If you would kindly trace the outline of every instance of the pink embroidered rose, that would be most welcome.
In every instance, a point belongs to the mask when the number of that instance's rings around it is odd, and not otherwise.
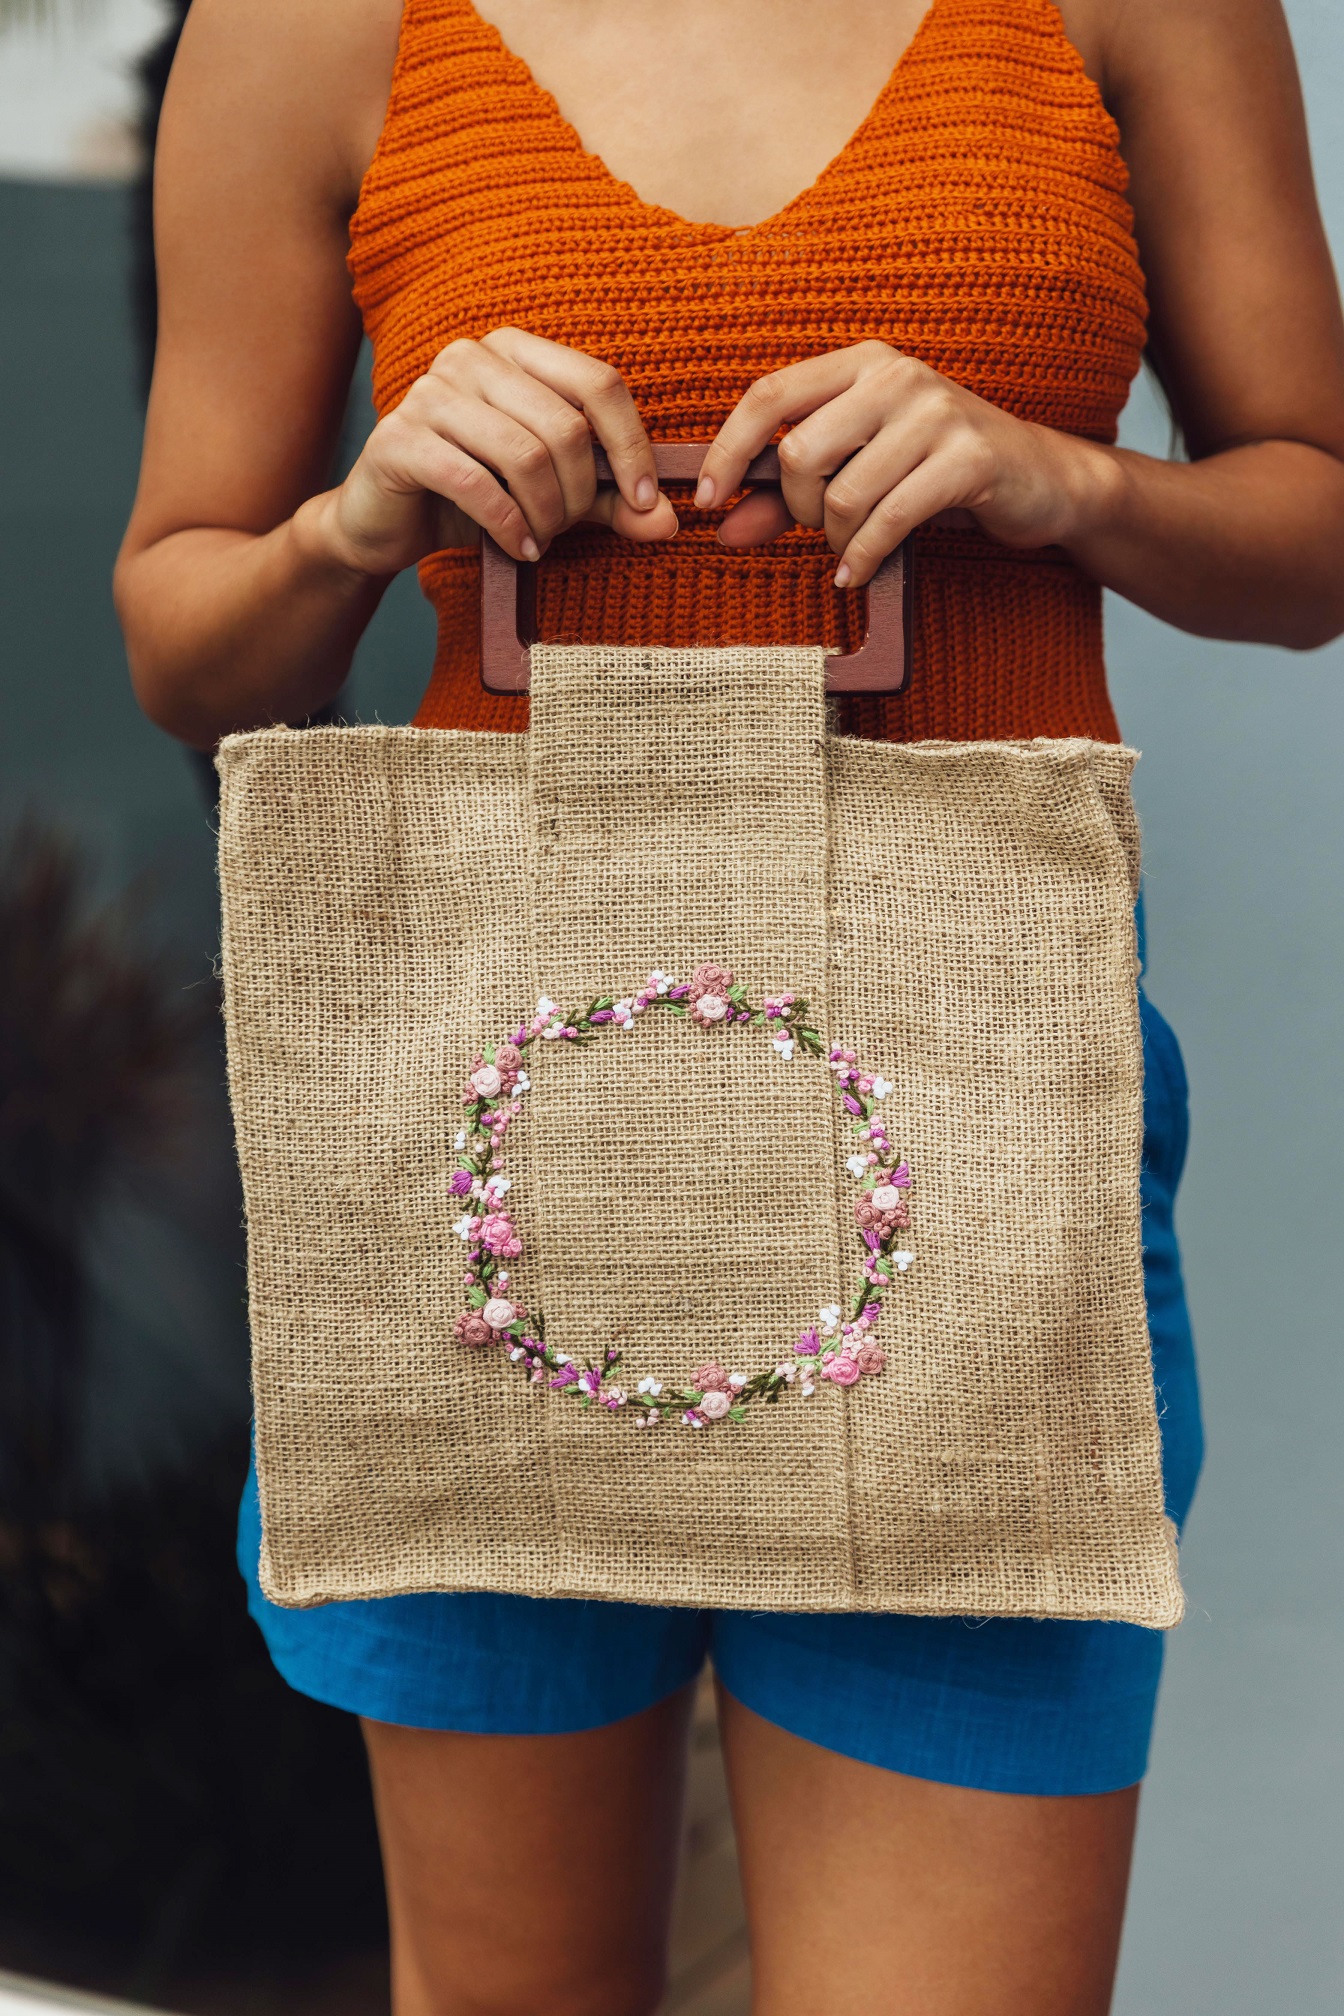
[[[734,984],[734,975],[728,970],[711,962],[704,962],[695,969],[689,984],[687,998],[693,1001],[709,993],[726,996]]]
[[[482,1222],[481,1236],[488,1251],[498,1257],[510,1258],[519,1256],[522,1252],[522,1243],[507,1212],[494,1212],[487,1215]]]
[[[686,999],[692,1018],[705,1027],[711,1027],[728,1019],[732,1011],[728,997],[734,982],[733,973],[709,961],[697,967],[687,988]]]
[[[495,1063],[501,1074],[510,1075],[516,1072],[522,1064],[522,1052],[515,1044],[505,1043],[497,1046]]]
[[[474,1348],[482,1346],[492,1341],[492,1333],[489,1325],[478,1313],[468,1312],[458,1317],[455,1328],[456,1340],[463,1344]]]
[[[872,1193],[872,1201],[877,1210],[884,1213],[894,1212],[902,1208],[906,1202],[901,1190],[889,1181],[878,1185]]]
[[[722,1366],[715,1362],[710,1362],[699,1367],[691,1375],[691,1387],[707,1392],[720,1392],[726,1394],[730,1389],[730,1375]]]
[[[484,1064],[471,1072],[470,1083],[473,1090],[481,1099],[492,1099],[498,1096],[502,1088],[502,1080],[500,1070],[493,1064]]]
[[[863,1375],[875,1374],[882,1371],[886,1362],[886,1355],[882,1348],[870,1341],[862,1344],[855,1353],[854,1361]]]
[[[727,1391],[717,1390],[707,1390],[698,1404],[699,1413],[707,1420],[714,1421],[726,1417],[730,1410],[731,1400]]]
[[[487,1301],[480,1312],[483,1320],[495,1331],[505,1330],[515,1320],[516,1312],[513,1304],[504,1298],[494,1297]]]
[[[846,1352],[833,1358],[824,1367],[822,1376],[843,1387],[847,1387],[857,1382],[861,1376],[861,1368],[855,1357]]]

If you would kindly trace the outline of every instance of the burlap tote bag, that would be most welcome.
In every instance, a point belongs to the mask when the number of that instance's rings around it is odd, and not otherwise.
[[[1081,741],[883,746],[828,734],[820,649],[659,650],[534,647],[527,735],[367,727],[240,734],[222,744],[220,849],[230,1079],[246,1199],[264,1591],[286,1606],[414,1591],[478,1589],[760,1609],[1050,1616],[1172,1625],[1182,1611],[1172,1532],[1165,1520],[1140,1247],[1141,1059],[1133,915],[1139,856],[1127,749]]]

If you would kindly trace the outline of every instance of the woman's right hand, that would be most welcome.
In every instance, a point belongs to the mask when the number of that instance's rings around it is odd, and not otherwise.
[[[310,532],[339,564],[373,579],[390,577],[439,549],[475,544],[481,526],[515,558],[535,561],[559,532],[580,521],[606,524],[624,538],[640,541],[667,540],[678,530],[675,512],[658,487],[653,452],[630,393],[615,367],[525,331],[503,327],[478,340],[460,339],[447,346],[396,407],[378,422],[344,483],[300,508],[299,518],[313,514]],[[598,492],[592,445],[594,435],[607,452],[618,488]]]

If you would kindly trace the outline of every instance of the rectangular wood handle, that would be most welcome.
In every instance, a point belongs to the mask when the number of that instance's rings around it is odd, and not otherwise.
[[[906,541],[884,560],[867,588],[868,626],[864,640],[852,654],[827,654],[826,690],[831,693],[895,694],[908,684],[910,666],[911,584],[910,541]],[[484,688],[499,694],[526,694],[530,683],[530,647],[536,640],[536,563],[518,563],[483,530],[481,541],[481,675]],[[694,482],[698,477],[708,443],[660,443],[653,448],[659,480]],[[770,448],[750,462],[744,481],[749,485],[779,484],[780,472],[777,450]],[[594,443],[594,458],[600,485],[614,480],[605,452]]]

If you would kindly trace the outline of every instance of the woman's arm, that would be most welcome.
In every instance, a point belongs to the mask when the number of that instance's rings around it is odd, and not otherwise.
[[[734,412],[706,461],[702,504],[730,493],[750,457],[784,423],[785,502],[800,521],[826,527],[845,579],[863,582],[905,533],[942,510],[968,511],[989,534],[1021,547],[1061,543],[1088,573],[1168,621],[1199,634],[1312,648],[1344,630],[1344,320],[1314,194],[1296,68],[1278,0],[1070,0],[1065,19],[1087,55],[1095,49],[1104,93],[1120,125],[1153,310],[1151,345],[1190,449],[1188,465],[1102,447],[1012,418],[924,367],[874,343],[791,367],[759,382]],[[764,495],[724,532],[735,544],[772,536],[778,524]]]
[[[391,577],[435,549],[472,542],[481,523],[517,557],[532,557],[565,523],[597,517],[630,538],[668,538],[676,517],[658,492],[651,451],[629,393],[610,367],[516,330],[450,346],[374,431],[345,482],[326,487],[360,335],[345,263],[348,220],[384,116],[400,15],[398,0],[194,0],[165,102],[154,191],[161,320],[140,484],[114,582],[137,695],[149,716],[180,739],[208,748],[229,730],[306,717],[340,688],[359,638]],[[590,427],[608,450],[620,488],[596,498]]]

